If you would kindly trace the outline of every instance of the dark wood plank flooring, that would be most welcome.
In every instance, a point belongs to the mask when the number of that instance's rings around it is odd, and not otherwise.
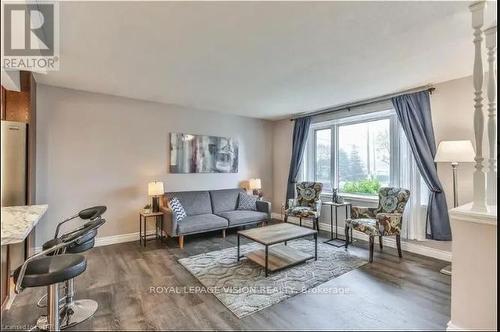
[[[168,239],[165,243],[149,242],[146,248],[140,247],[138,241],[95,248],[85,254],[88,260],[88,270],[76,280],[77,298],[90,298],[99,302],[99,309],[93,318],[75,327],[79,330],[196,330],[329,329],[445,329],[450,316],[450,278],[439,272],[446,262],[404,252],[402,261],[397,256],[397,252],[393,248],[375,249],[374,263],[365,265],[328,282],[319,287],[349,289],[345,294],[329,294],[307,293],[298,295],[240,320],[221,304],[214,295],[205,293],[157,294],[150,292],[150,287],[189,287],[202,285],[176,261],[180,258],[224,248],[236,246],[235,230],[231,230],[223,240],[220,232],[187,237],[184,250],[179,250],[176,239]],[[17,297],[11,309],[3,313],[2,329],[33,325],[38,315],[45,311],[36,307],[35,303],[45,290],[41,288],[26,290]],[[368,258],[367,242],[357,241],[348,250],[364,258]]]

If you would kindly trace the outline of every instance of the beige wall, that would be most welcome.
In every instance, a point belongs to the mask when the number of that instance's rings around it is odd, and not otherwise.
[[[473,90],[471,77],[468,77],[441,83],[435,85],[436,89],[431,97],[431,102],[433,122],[437,144],[442,140],[458,140],[469,139],[474,143],[473,130]],[[291,138],[293,130],[293,123],[287,119],[274,122],[273,143],[273,173],[274,195],[273,200],[275,212],[279,212],[279,207],[284,201],[291,151]],[[472,200],[472,180],[473,164],[464,164],[459,166],[459,200],[461,204]],[[453,207],[452,182],[451,166],[447,164],[438,164],[438,173],[447,196],[449,207]]]
[[[52,236],[58,222],[83,208],[97,204],[108,205],[107,222],[102,228],[98,236],[108,236],[138,232],[138,211],[148,202],[147,183],[153,180],[165,181],[165,191],[218,189],[238,187],[240,181],[253,177],[262,178],[265,197],[273,197],[272,170],[272,122],[210,112],[191,110],[174,106],[59,88],[39,84],[37,95],[37,202],[49,204],[49,210],[37,228],[37,246]],[[199,134],[236,137],[239,142],[239,172],[235,174],[169,174],[167,170],[169,159],[169,135],[171,131]]]
[[[472,76],[442,83],[435,85],[436,89],[431,97],[431,102],[433,121],[437,145],[443,140],[470,140],[475,144],[473,125],[473,89]],[[458,180],[459,205],[472,201],[472,176],[474,168],[472,163],[464,163],[459,165]],[[452,177],[451,165],[444,163],[438,163],[438,174],[445,191],[449,208],[453,208]]]
[[[274,121],[273,126],[273,199],[272,201],[273,211],[279,213],[282,205],[285,201],[287,182],[291,157],[292,142],[293,126],[293,122],[287,119],[287,120]]]

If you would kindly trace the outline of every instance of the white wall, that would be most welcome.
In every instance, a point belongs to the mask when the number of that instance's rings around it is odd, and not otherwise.
[[[102,203],[108,207],[106,215],[107,223],[101,228],[99,236],[117,235],[138,232],[138,211],[148,202],[147,183],[154,180],[164,181],[166,191],[217,189],[238,187],[240,181],[255,177],[262,178],[265,197],[273,197],[272,166],[272,123],[268,121],[203,111],[192,110],[174,106],[40,85],[37,90],[37,203],[49,204],[48,212],[37,228],[36,238],[38,246],[51,237],[58,222],[83,208]],[[168,174],[170,132],[179,132],[236,137],[239,142],[239,172],[235,174]]]
[[[437,144],[442,140],[459,140],[470,139],[474,144],[473,123],[473,99],[472,77],[466,77],[460,79],[444,82],[435,85],[436,89],[431,97],[431,105],[434,129]],[[273,173],[274,195],[273,200],[275,212],[279,212],[279,206],[284,202],[291,152],[291,144],[293,128],[293,122],[286,120],[274,122],[273,143]],[[459,200],[461,204],[472,200],[472,180],[473,164],[461,164],[459,168]],[[438,164],[438,173],[446,194],[449,207],[453,208],[452,181],[451,165],[446,164]],[[329,215],[324,213],[321,221],[329,222]]]

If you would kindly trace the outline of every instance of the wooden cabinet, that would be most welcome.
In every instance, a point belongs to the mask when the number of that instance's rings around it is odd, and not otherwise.
[[[4,120],[27,123],[27,150],[26,185],[26,205],[32,205],[36,203],[36,82],[31,72],[23,71],[20,74],[20,83],[21,91],[10,91],[1,86],[1,119]],[[34,232],[32,232],[25,242],[15,248],[8,246],[1,246],[1,301],[3,309],[9,295],[9,271],[15,264],[14,268],[21,264],[26,257],[33,253],[34,241]]]
[[[21,91],[10,91],[1,86],[1,119],[4,120],[22,122],[27,123],[28,131],[27,139],[28,145],[27,149],[28,153],[27,164],[27,190],[26,205],[32,205],[36,203],[36,192],[35,188],[36,182],[36,97],[36,82],[31,72],[23,71],[20,74]]]

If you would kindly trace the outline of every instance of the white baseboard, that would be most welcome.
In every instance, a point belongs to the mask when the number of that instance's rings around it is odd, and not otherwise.
[[[115,244],[127,242],[139,241],[139,232],[133,232],[135,233],[130,233],[117,235],[100,237],[96,237],[95,243],[95,247],[105,246]],[[42,248],[40,247],[34,247],[35,253],[36,253],[40,252]],[[153,232],[148,232],[148,235],[152,235],[156,233]]]
[[[401,246],[402,250],[408,252],[413,253],[446,261],[451,262],[452,254],[447,251],[433,248],[415,243],[402,241]],[[394,237],[388,237],[384,239],[384,246],[396,248],[396,242]],[[353,231],[353,238],[368,241],[368,236],[362,232]],[[320,222],[319,226],[320,230],[330,232],[330,224],[322,223]],[[295,224],[299,224],[299,219],[295,217],[289,217],[288,221]],[[302,224],[309,227],[312,227],[312,220],[303,220]],[[280,213],[272,213],[272,218],[282,220]],[[339,226],[338,228],[339,234],[344,234],[344,227]]]
[[[95,245],[96,247],[127,242],[139,241],[139,232],[135,232],[133,233],[123,234],[110,236],[98,237],[96,238]]]
[[[451,319],[447,324],[447,329],[445,330],[450,331],[459,331],[466,330],[455,325],[451,322]]]

